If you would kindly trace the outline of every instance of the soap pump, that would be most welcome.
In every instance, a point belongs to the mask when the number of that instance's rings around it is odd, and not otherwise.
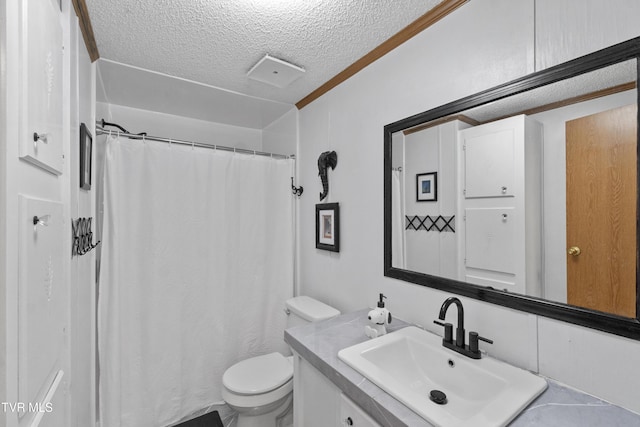
[[[368,312],[368,319],[372,325],[365,325],[365,334],[370,338],[374,338],[387,334],[386,325],[392,323],[392,316],[388,309],[386,309],[384,300],[387,297],[380,293],[379,296],[379,300],[376,308]]]

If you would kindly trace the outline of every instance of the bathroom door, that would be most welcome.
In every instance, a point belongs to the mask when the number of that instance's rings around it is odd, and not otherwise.
[[[567,274],[567,298],[569,304],[629,317],[636,317],[636,243],[637,169],[637,105],[629,105],[566,122]]]

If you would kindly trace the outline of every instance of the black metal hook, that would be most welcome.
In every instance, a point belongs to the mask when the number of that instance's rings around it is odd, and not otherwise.
[[[304,190],[302,186],[296,187],[294,185],[294,179],[295,178],[291,177],[291,183],[292,193],[297,196],[300,197],[302,194]]]
[[[91,228],[92,218],[79,218],[76,220],[72,220],[72,256],[81,256],[91,251],[101,243],[100,241],[93,243],[93,235]]]

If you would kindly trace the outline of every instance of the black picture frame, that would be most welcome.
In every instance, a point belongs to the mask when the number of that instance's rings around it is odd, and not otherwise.
[[[326,203],[324,204],[316,204],[316,248],[319,249],[335,252],[339,252],[340,232],[339,207],[339,203]]]
[[[437,202],[437,172],[430,172],[426,173],[416,174],[416,202]]]
[[[86,190],[91,190],[92,160],[92,136],[85,123],[81,123],[80,130],[80,144],[79,167],[79,187]]]

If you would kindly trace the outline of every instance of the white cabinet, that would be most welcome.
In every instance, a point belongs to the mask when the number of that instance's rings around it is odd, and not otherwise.
[[[520,115],[459,131],[460,170],[459,215],[463,220],[463,226],[458,228],[459,268],[460,280],[501,290],[541,297],[542,259],[541,247],[542,189],[542,125],[524,115]]]
[[[339,425],[343,427],[381,427],[378,423],[353,402],[345,395],[341,393],[340,402],[340,418],[341,422]]]
[[[340,391],[334,384],[307,361],[298,355],[294,353],[294,426],[315,427],[323,427],[340,425],[338,420]]]
[[[20,157],[29,162],[36,165],[53,174],[61,175],[63,167],[63,146],[62,142],[63,122],[63,33],[60,10],[51,0],[23,0],[21,7],[21,32],[22,66],[20,107],[21,111]]]
[[[325,376],[307,361],[294,352],[294,426],[315,427],[341,426],[368,427],[381,427],[378,423],[353,402],[335,385]]]
[[[465,208],[466,249],[466,267],[471,268],[482,269],[512,274],[516,273],[515,268],[516,256],[513,250],[517,243],[515,239],[516,231],[514,226],[517,221],[514,207],[497,207],[495,208]]]
[[[463,133],[465,152],[464,160],[465,180],[465,198],[486,197],[505,197],[514,196],[516,165],[517,161],[515,155],[519,154],[514,142],[517,137],[513,128],[502,129],[492,123],[487,130],[485,126],[480,126]]]

